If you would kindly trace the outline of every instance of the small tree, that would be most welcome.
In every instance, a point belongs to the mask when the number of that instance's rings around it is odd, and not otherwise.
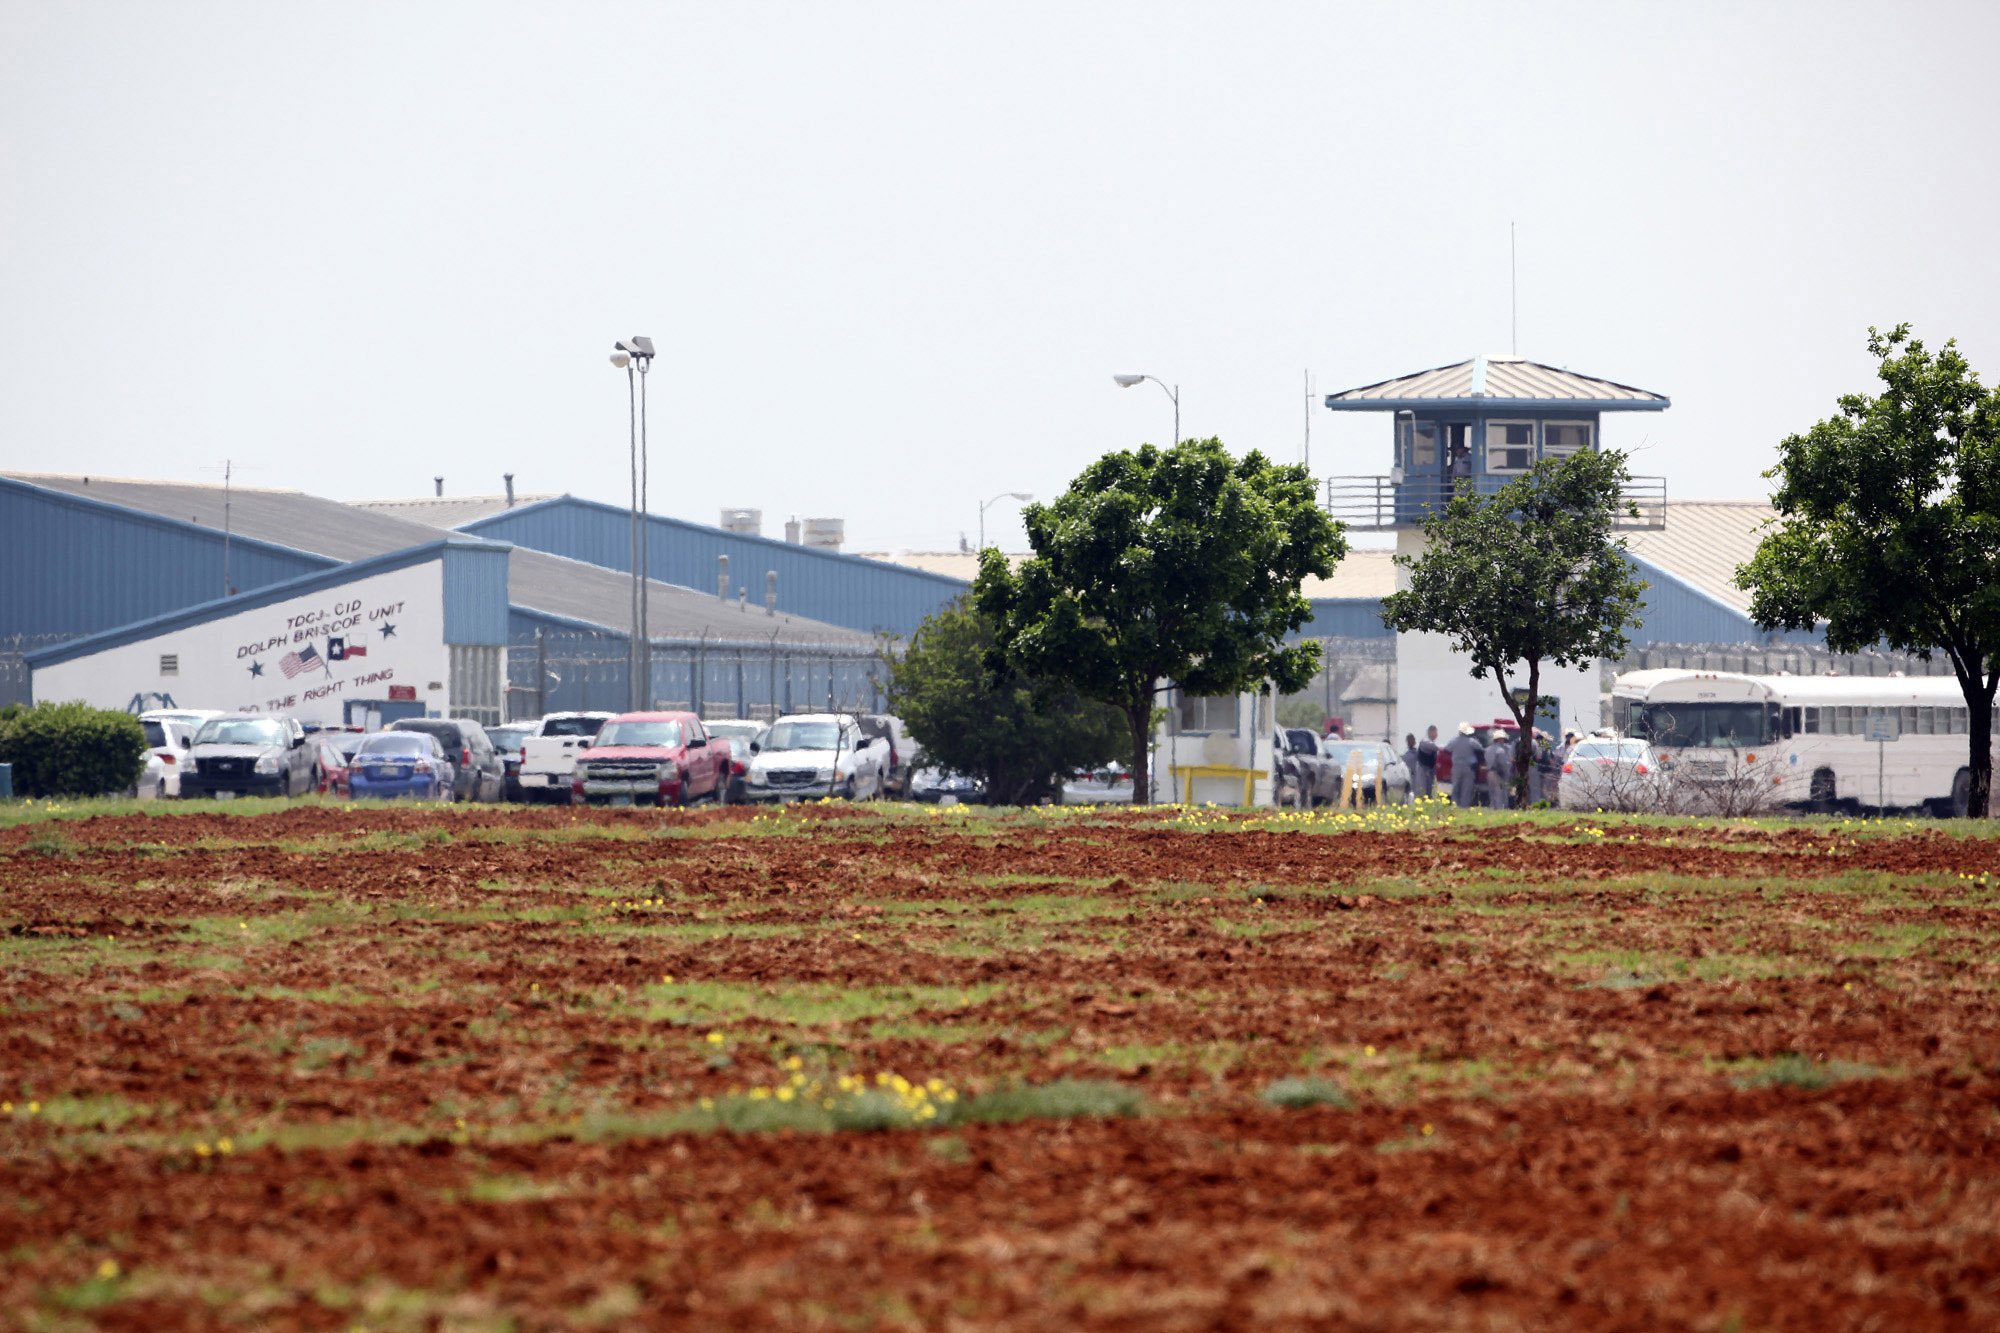
[[[1156,696],[1170,682],[1196,695],[1235,693],[1271,681],[1281,694],[1300,691],[1318,668],[1318,644],[1282,642],[1311,619],[1311,606],[1299,591],[1305,576],[1327,577],[1347,549],[1343,530],[1315,503],[1315,486],[1304,467],[1274,465],[1257,452],[1233,460],[1217,438],[1108,453],[1088,467],[1052,505],[1026,505],[1023,516],[1033,554],[1016,572],[997,551],[984,551],[975,590],[977,605],[995,624],[994,662],[1020,672],[1068,681],[1087,697],[1112,705],[1126,716],[1137,803],[1151,799],[1147,751]]]
[[[889,707],[900,715],[931,761],[981,780],[994,804],[1028,805],[1055,794],[1065,776],[1122,758],[1126,748],[1124,721],[1115,709],[1082,698],[1073,687],[1060,681],[993,669],[989,659],[994,643],[993,624],[961,598],[923,621],[900,658],[890,658]]]
[[[1824,621],[1827,645],[1850,653],[1878,643],[1925,658],[1941,649],[1950,659],[1969,712],[1967,812],[1981,818],[1991,811],[1991,712],[2000,675],[2000,417],[2000,391],[1984,389],[1952,341],[1933,357],[1903,324],[1885,336],[1871,327],[1868,345],[1885,388],[1879,396],[1845,395],[1839,401],[1840,414],[1782,442],[1775,468],[1777,523],[1737,579],[1752,594],[1751,617],[1764,629],[1807,630]]]
[[[1384,598],[1383,621],[1395,630],[1446,634],[1455,650],[1472,658],[1472,677],[1497,679],[1510,712],[1520,726],[1515,777],[1516,801],[1525,804],[1532,753],[1533,721],[1539,708],[1542,665],[1578,666],[1625,651],[1645,587],[1612,534],[1617,517],[1637,510],[1621,493],[1628,474],[1622,453],[1584,451],[1561,460],[1548,458],[1489,497],[1462,492],[1424,521],[1427,549],[1418,557],[1397,556],[1395,562],[1410,569],[1410,587]],[[1525,690],[1512,687],[1507,670],[1516,663],[1526,672]]]

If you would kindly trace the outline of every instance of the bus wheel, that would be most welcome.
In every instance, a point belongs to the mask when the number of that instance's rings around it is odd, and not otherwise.
[[[1950,817],[1962,819],[1968,816],[1970,800],[1971,776],[1968,768],[1960,768],[1954,778],[1949,803]]]
[[[1812,774],[1809,786],[1809,798],[1811,806],[1816,812],[1831,813],[1835,807],[1836,799],[1835,777],[1830,769],[1819,769]]]

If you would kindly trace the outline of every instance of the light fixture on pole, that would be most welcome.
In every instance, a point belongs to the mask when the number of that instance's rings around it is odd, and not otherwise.
[[[628,654],[628,707],[635,712],[650,707],[650,668],[648,572],[650,539],[641,542],[642,523],[646,516],[645,381],[655,349],[650,337],[637,336],[617,342],[610,357],[613,366],[627,371],[631,430],[631,490],[632,626]]]
[[[1150,381],[1158,385],[1172,400],[1174,411],[1174,433],[1172,444],[1177,446],[1180,442],[1179,406],[1178,386],[1170,386],[1153,376],[1144,374],[1117,374],[1113,376],[1115,384],[1123,388],[1132,388],[1145,381]]]
[[[984,516],[987,508],[1000,500],[1010,498],[1024,503],[1033,499],[1031,493],[1019,492],[1004,492],[981,503],[979,507],[979,549],[983,550],[985,546],[984,537]]]

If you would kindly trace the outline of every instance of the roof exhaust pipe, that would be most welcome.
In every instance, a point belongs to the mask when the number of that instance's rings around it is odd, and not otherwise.
[[[441,498],[443,494],[444,478],[441,474],[434,477],[435,496]]]
[[[510,472],[503,474],[506,507],[510,509],[515,506],[514,474]]]

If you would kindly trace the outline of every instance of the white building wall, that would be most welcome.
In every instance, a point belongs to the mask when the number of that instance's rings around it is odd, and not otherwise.
[[[82,700],[100,708],[123,709],[136,694],[167,693],[179,707],[282,714],[324,724],[342,723],[346,700],[386,701],[408,689],[427,712],[448,715],[448,651],[444,641],[442,562],[431,562],[363,577],[336,587],[214,619],[33,671],[33,698],[42,701]],[[330,661],[330,640],[360,652]],[[163,656],[174,657],[175,674],[163,674]],[[298,660],[309,645],[316,660]]]
[[[1406,732],[1423,737],[1426,727],[1437,725],[1441,741],[1450,737],[1464,721],[1483,728],[1511,716],[1499,680],[1473,678],[1471,658],[1453,651],[1447,636],[1409,631],[1397,634],[1395,721],[1390,731],[1398,743]],[[1588,733],[1602,725],[1599,665],[1595,661],[1576,669],[1543,663],[1538,691],[1559,701],[1562,728]],[[1421,530],[1398,531],[1398,553],[1415,557],[1422,555],[1425,543]],[[1527,687],[1526,669],[1517,663],[1508,669],[1508,685],[1518,689]],[[1397,590],[1408,589],[1409,570],[1397,566]]]

